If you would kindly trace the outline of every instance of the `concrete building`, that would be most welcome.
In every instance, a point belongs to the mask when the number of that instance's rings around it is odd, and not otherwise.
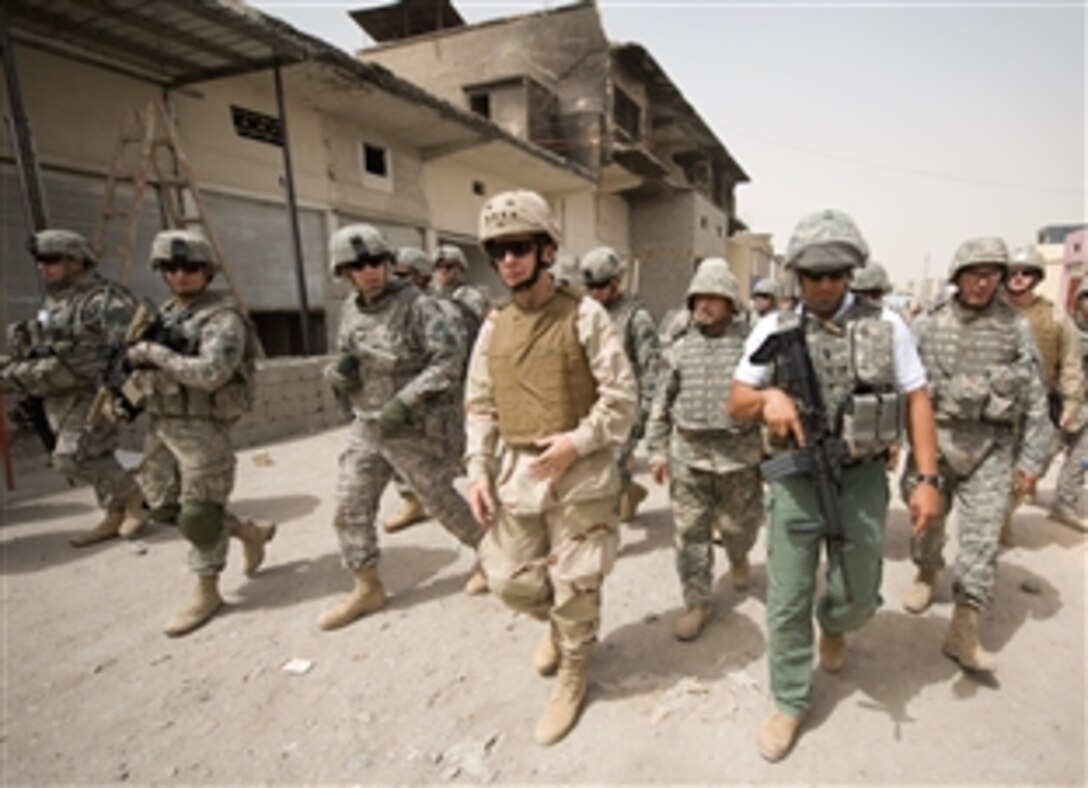
[[[379,63],[457,106],[495,122],[509,133],[539,145],[592,172],[596,185],[591,191],[550,190],[545,193],[558,211],[567,252],[578,255],[600,244],[608,244],[632,261],[630,289],[635,290],[658,317],[680,302],[695,260],[710,256],[725,256],[727,238],[743,226],[736,219],[734,189],[749,177],[650,54],[638,44],[619,44],[608,41],[595,3],[588,2],[467,26],[448,0],[402,0],[391,5],[351,12],[354,19],[377,44],[358,53],[359,58]]]
[[[328,276],[326,242],[330,231],[347,222],[366,221],[380,226],[394,244],[432,247],[440,241],[461,244],[476,262],[473,273],[479,281],[490,275],[474,242],[476,214],[486,197],[520,183],[552,193],[592,193],[591,172],[466,110],[459,109],[374,64],[363,63],[242,3],[222,2],[136,4],[107,0],[93,5],[10,0],[5,9],[18,83],[40,168],[50,223],[92,235],[103,204],[103,190],[125,114],[154,100],[166,101],[208,208],[209,218],[270,355],[299,353],[301,332],[299,278],[305,283],[314,353],[329,346],[344,292]],[[0,251],[6,260],[0,279],[5,320],[30,317],[40,298],[34,268],[24,248],[31,229],[22,202],[14,141],[6,134],[0,143]],[[155,301],[165,296],[164,285],[145,266],[151,236],[164,226],[154,191],[148,188],[141,216],[130,285]],[[118,225],[107,242],[103,270],[112,274]],[[295,261],[290,208],[298,218],[300,259]],[[288,180],[294,188],[296,205],[288,206]],[[9,89],[0,92],[5,106],[13,106]],[[291,154],[290,171],[284,161],[284,138]]]

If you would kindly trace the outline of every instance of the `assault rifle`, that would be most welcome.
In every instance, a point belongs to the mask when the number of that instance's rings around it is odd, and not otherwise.
[[[799,414],[805,445],[791,452],[774,457],[761,464],[762,475],[769,481],[802,473],[811,479],[816,491],[823,523],[803,522],[790,525],[787,529],[795,533],[823,532],[830,561],[837,562],[841,573],[846,601],[852,604],[853,596],[844,555],[845,539],[841,507],[843,461],[847,455],[846,443],[831,433],[824,410],[818,382],[806,344],[804,321],[798,327],[771,334],[751,357],[753,363],[763,365],[781,357],[796,378],[799,389]]]
[[[107,347],[102,376],[102,382],[92,403],[88,418],[90,424],[114,423],[132,421],[142,410],[142,396],[130,390],[126,385],[133,371],[127,360],[127,350],[139,341],[163,342],[166,333],[159,315],[145,304],[141,303],[135,312],[126,330],[124,339]]]
[[[44,407],[44,398],[23,392],[18,398],[15,405],[8,411],[7,416],[11,425],[17,429],[35,433],[48,454],[52,454],[56,444],[56,437],[49,424]],[[35,343],[35,334],[31,322],[21,321],[10,326],[8,339],[12,353],[12,357],[4,357],[6,364],[19,360],[28,360],[45,358],[51,355],[46,348]]]

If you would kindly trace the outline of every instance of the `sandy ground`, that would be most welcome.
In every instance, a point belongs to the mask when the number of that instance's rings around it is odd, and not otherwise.
[[[762,762],[754,746],[755,731],[767,708],[764,543],[755,548],[753,585],[741,595],[720,578],[715,592],[716,618],[698,642],[681,645],[670,632],[681,607],[665,493],[656,486],[634,525],[624,526],[622,557],[606,585],[602,640],[591,664],[589,702],[574,733],[552,749],[533,743],[533,726],[551,688],[529,666],[541,625],[509,612],[490,596],[470,598],[460,592],[473,558],[434,522],[383,538],[382,574],[393,595],[388,608],[333,634],[315,626],[318,613],[349,587],[330,524],[336,457],[346,434],[339,430],[242,453],[234,508],[241,514],[280,522],[265,568],[253,581],[242,576],[237,544],[222,584],[230,606],[207,626],[182,640],[167,639],[160,627],[191,593],[183,541],[172,528],[155,528],[138,540],[73,550],[66,539],[94,517],[90,490],[63,488],[44,471],[24,475],[2,511],[2,783],[137,782],[214,783],[288,782],[475,783],[1085,783],[1085,539],[1029,507],[1014,520],[1020,544],[1000,559],[996,606],[984,617],[983,640],[1002,660],[995,681],[968,678],[938,651],[950,614],[949,577],[943,576],[937,605],[919,618],[902,612],[898,601],[911,579],[905,512],[898,503],[890,518],[884,581],[886,604],[865,629],[850,639],[847,665],[837,677],[816,672],[817,701],[793,754],[777,766]],[[302,675],[282,670],[292,658],[313,663]],[[389,493],[384,512],[397,506]]]

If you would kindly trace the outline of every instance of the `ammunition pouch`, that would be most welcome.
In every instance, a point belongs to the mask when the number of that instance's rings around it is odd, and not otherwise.
[[[841,434],[848,456],[852,459],[860,459],[881,454],[901,439],[905,401],[902,394],[894,390],[881,393],[855,393],[847,397],[844,403]]]

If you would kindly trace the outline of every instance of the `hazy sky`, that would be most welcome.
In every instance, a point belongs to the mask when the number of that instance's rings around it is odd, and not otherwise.
[[[599,5],[606,34],[615,42],[637,42],[648,49],[749,175],[751,182],[737,189],[738,214],[754,231],[772,232],[777,249],[783,249],[798,218],[812,210],[832,206],[852,213],[874,252],[900,283],[921,275],[929,257],[928,273],[942,276],[959,242],[973,235],[997,234],[1013,245],[1032,242],[1039,226],[1085,221],[1086,0],[1007,2],[778,2],[601,0]],[[346,14],[347,10],[384,3],[311,0],[250,0],[257,7],[351,52],[371,43]],[[559,6],[561,2],[453,2],[469,23]]]

